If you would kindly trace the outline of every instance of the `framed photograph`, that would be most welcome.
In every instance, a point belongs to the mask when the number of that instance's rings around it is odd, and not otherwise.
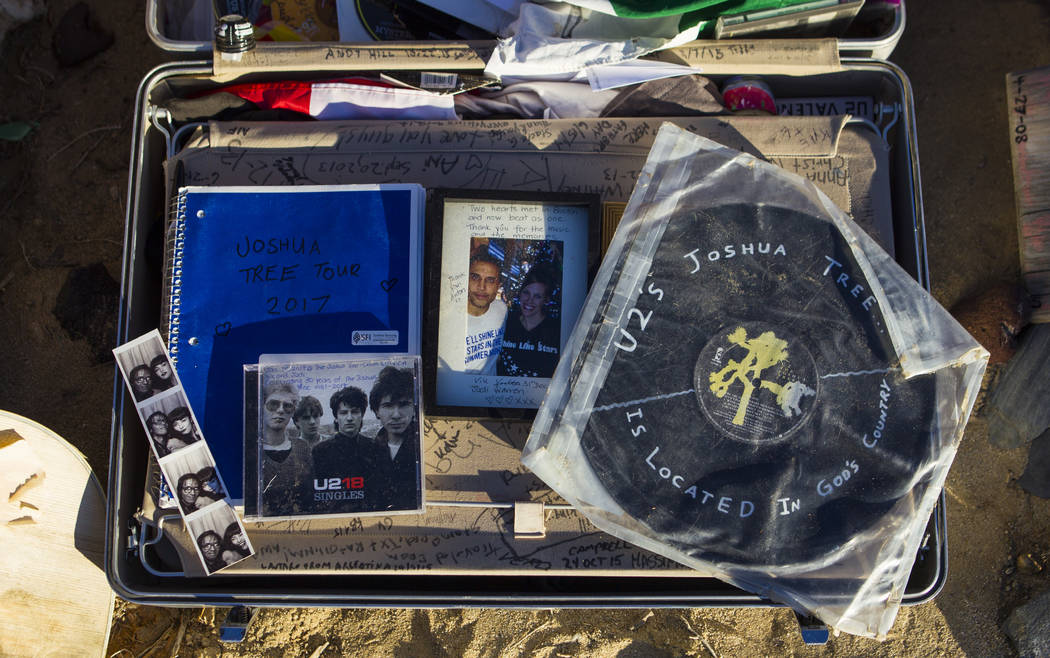
[[[426,333],[424,337],[424,370],[427,414],[443,416],[495,417],[529,417],[539,407],[579,313],[599,262],[600,202],[598,195],[559,193],[462,190],[434,190],[428,203],[427,232]]]
[[[422,463],[422,421],[420,405],[420,360],[419,356],[359,357],[334,356],[327,360],[302,362],[294,355],[262,355],[254,378],[246,371],[245,438],[245,518],[269,519],[415,513],[423,511],[424,487]]]

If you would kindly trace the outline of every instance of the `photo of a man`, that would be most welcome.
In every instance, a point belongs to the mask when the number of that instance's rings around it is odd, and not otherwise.
[[[204,492],[200,475],[192,472],[179,477],[176,488],[179,504],[185,514],[189,514],[198,510],[203,509],[223,499],[223,497],[213,497]]]
[[[261,452],[259,460],[261,506],[264,512],[269,509],[280,509],[288,513],[299,513],[310,499],[313,462],[310,446],[303,439],[289,437],[288,428],[297,407],[299,394],[295,385],[289,381],[275,380],[264,384],[260,411],[260,442]]]
[[[411,509],[421,506],[419,445],[416,403],[416,390],[414,374],[411,369],[399,369],[389,365],[381,370],[369,394],[369,405],[382,426],[374,439],[380,453],[377,458],[378,471],[384,483],[382,498],[387,507],[394,509]]]
[[[131,370],[130,375],[130,380],[133,393],[137,402],[149,399],[153,394],[153,380],[152,373],[149,367],[145,365],[138,365]]]
[[[313,396],[307,395],[301,399],[293,415],[293,423],[299,432],[299,436],[312,448],[319,443],[329,439],[331,435],[322,431],[323,408],[319,400]]]
[[[501,285],[501,264],[499,260],[485,252],[471,258],[468,277],[467,316],[463,370],[479,374],[490,375],[495,373],[507,315],[507,307],[504,301],[497,298]]]
[[[204,564],[208,572],[212,573],[227,566],[226,562],[221,556],[222,538],[216,531],[208,530],[197,536],[197,543],[202,555],[204,559]]]
[[[362,390],[354,386],[347,386],[332,394],[329,401],[334,418],[335,435],[329,440],[319,443],[313,448],[314,478],[315,487],[322,483],[322,492],[344,494],[333,498],[341,501],[340,507],[345,511],[373,511],[381,508],[380,496],[382,483],[377,476],[378,449],[374,441],[361,434],[364,414],[368,406],[368,398]],[[336,491],[332,492],[328,481],[336,483]]]

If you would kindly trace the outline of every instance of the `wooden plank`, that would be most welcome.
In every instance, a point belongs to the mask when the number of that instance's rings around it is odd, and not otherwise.
[[[1020,216],[1020,243],[1022,262],[1026,273],[1041,270],[1050,270],[1050,211],[1046,211]]]
[[[1050,270],[1043,270],[1045,271],[1030,272],[1023,274],[1024,283],[1030,294],[1038,296],[1044,296],[1050,293]]]
[[[1007,74],[1006,81],[1010,136],[1022,276],[1028,291],[1037,298],[1050,293],[1050,278],[1046,275],[1050,267],[1050,66],[1038,69]],[[1050,310],[1040,310],[1033,313],[1032,322],[1050,322]]]

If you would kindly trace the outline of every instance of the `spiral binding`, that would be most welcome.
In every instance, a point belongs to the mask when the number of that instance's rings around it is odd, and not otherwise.
[[[184,190],[180,189],[174,198],[172,211],[175,224],[174,231],[171,265],[171,285],[169,299],[168,342],[171,362],[177,367],[178,361],[180,315],[181,305],[181,283],[183,259],[183,253],[185,241],[186,205],[186,194]]]

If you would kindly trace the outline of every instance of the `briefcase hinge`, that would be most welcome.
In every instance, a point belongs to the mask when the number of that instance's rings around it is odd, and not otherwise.
[[[166,147],[165,151],[169,158],[173,156],[172,149],[172,135],[173,123],[171,114],[168,109],[153,105],[149,105],[147,109],[147,115],[150,122],[154,127],[163,134]]]
[[[127,553],[127,556],[132,557],[137,555],[140,547],[139,534],[139,525],[133,517],[128,523],[128,536],[127,536],[125,549]]]

